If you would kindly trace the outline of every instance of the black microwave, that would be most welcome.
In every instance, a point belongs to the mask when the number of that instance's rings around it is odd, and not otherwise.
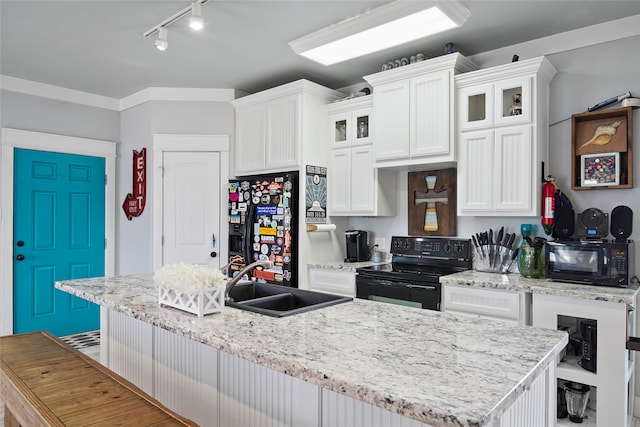
[[[634,275],[634,241],[620,242],[596,241],[583,240],[581,241],[554,241],[545,243],[545,276],[555,281],[583,284],[611,286],[628,286]]]

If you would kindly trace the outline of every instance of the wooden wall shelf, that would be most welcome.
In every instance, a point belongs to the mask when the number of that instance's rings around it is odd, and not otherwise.
[[[632,106],[598,112],[594,112],[572,115],[572,141],[571,146],[572,190],[614,189],[633,188],[633,169]]]

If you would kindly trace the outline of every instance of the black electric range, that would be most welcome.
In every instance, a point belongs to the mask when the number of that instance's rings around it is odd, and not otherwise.
[[[392,258],[391,263],[375,265],[356,269],[356,297],[382,302],[392,303],[426,309],[441,310],[441,286],[439,282],[439,277],[470,269],[471,265],[471,243],[469,239],[463,239],[443,237],[393,236],[391,242],[391,250]]]

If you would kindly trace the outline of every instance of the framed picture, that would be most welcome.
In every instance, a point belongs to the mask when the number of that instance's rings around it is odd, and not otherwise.
[[[571,154],[572,190],[616,189],[633,188],[633,139],[632,106],[614,109],[572,115]],[[608,170],[610,166],[616,170]]]
[[[620,153],[616,152],[614,153],[608,153],[581,155],[581,164],[582,168],[581,175],[581,186],[606,186],[619,185],[620,181]]]

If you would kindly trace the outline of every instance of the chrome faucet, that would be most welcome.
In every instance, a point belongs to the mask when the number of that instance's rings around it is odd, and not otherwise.
[[[243,276],[251,271],[257,267],[261,266],[266,269],[270,268],[274,265],[270,261],[266,260],[261,260],[252,263],[246,266],[239,271],[234,277],[227,281],[226,285],[225,296],[225,300],[229,300],[230,298],[229,294],[232,289],[237,283],[241,281]],[[224,268],[228,268],[232,263],[228,263]]]

